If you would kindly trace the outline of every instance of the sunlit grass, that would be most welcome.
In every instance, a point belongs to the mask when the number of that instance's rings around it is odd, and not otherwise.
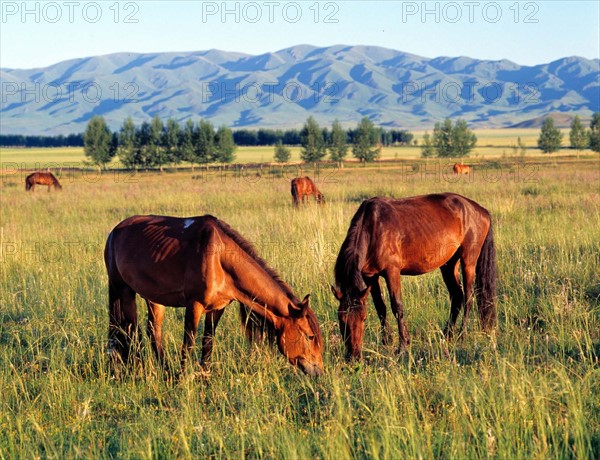
[[[598,161],[553,161],[530,170],[508,159],[493,177],[476,168],[472,176],[457,179],[431,167],[425,174],[401,169],[348,167],[315,177],[328,204],[292,209],[288,178],[275,176],[205,175],[190,172],[87,176],[76,174],[63,179],[63,192],[25,192],[20,175],[8,175],[0,184],[0,458],[328,458],[597,458],[600,453],[600,279],[600,202]],[[118,380],[107,371],[105,349],[108,323],[106,275],[101,255],[107,233],[121,220],[135,212],[187,216],[211,213],[228,222],[254,243],[263,257],[289,282],[299,297],[309,293],[324,334],[326,375],[315,381],[296,372],[277,351],[257,347],[250,353],[239,327],[235,304],[228,307],[217,332],[213,371],[209,378],[191,375],[176,384],[164,381],[146,345],[146,366]],[[403,292],[411,341],[410,351],[397,357],[394,346],[380,345],[378,321],[370,306],[365,339],[365,363],[345,365],[337,323],[337,304],[330,291],[335,259],[351,218],[363,199],[372,195],[405,196],[451,190],[475,199],[491,211],[494,220],[499,266],[499,327],[495,338],[481,334],[474,314],[466,337],[448,344],[440,334],[450,307],[440,273],[403,278]],[[168,358],[176,368],[183,332],[183,311],[168,308],[165,323],[165,345]],[[139,308],[141,321],[146,320],[145,308]]]

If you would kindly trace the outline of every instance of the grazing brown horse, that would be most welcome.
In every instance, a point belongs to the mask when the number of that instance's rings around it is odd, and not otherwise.
[[[297,207],[300,202],[308,201],[309,196],[314,196],[317,202],[321,204],[325,203],[324,195],[319,191],[313,181],[308,176],[291,179],[291,192],[293,200],[293,204]]]
[[[457,163],[453,165],[453,169],[454,173],[458,175],[466,175],[471,173],[471,166]]]
[[[129,359],[132,339],[141,339],[137,322],[136,293],[146,300],[148,308],[147,330],[153,350],[160,362],[164,365],[164,354],[162,346],[162,328],[165,306],[185,307],[185,328],[182,350],[182,370],[194,345],[198,324],[202,314],[207,313],[203,344],[202,364],[207,364],[212,350],[212,337],[224,308],[234,300],[244,304],[261,325],[272,331],[280,351],[293,364],[309,375],[320,375],[323,371],[322,352],[323,344],[320,329],[307,296],[301,301],[292,293],[291,289],[257,254],[251,244],[224,222],[210,215],[200,217],[182,218],[162,216],[133,216],[121,222],[109,234],[105,249],[105,260],[109,281],[109,352],[125,361]]]
[[[490,213],[475,202],[458,194],[442,193],[401,199],[372,198],[363,202],[354,216],[335,265],[336,288],[332,286],[333,293],[340,302],[338,316],[341,333],[346,344],[346,358],[360,358],[366,317],[366,297],[371,293],[380,320],[384,344],[389,343],[391,339],[386,318],[386,309],[379,283],[380,275],[385,279],[390,297],[392,311],[397,320],[401,348],[409,345],[409,338],[405,322],[401,292],[401,275],[420,275],[440,268],[450,295],[451,314],[444,332],[451,337],[460,309],[464,306],[462,329],[464,332],[473,300],[473,286],[475,282],[480,320],[485,330],[495,325],[495,296],[496,273],[494,241]],[[463,289],[460,284],[459,266],[463,269]]]
[[[34,191],[35,185],[48,185],[48,193],[53,185],[57,190],[62,190],[62,186],[56,178],[51,172],[34,172],[26,177],[25,182],[25,187],[26,191]]]

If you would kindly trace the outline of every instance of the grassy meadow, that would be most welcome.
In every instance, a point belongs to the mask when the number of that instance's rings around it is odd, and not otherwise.
[[[328,203],[293,209],[285,170],[259,176],[227,172],[205,175],[190,172],[86,175],[62,172],[63,191],[24,193],[24,172],[7,171],[0,184],[0,459],[39,458],[227,458],[352,459],[441,458],[596,458],[600,457],[600,207],[598,157],[499,158],[486,169],[476,164],[472,176],[452,177],[446,164],[420,161],[414,155],[409,167],[353,167],[295,171],[313,176]],[[107,233],[121,220],[137,212],[189,216],[212,213],[230,224],[251,241],[300,298],[311,292],[311,305],[319,319],[325,340],[325,375],[313,380],[294,370],[275,349],[246,345],[234,303],[228,308],[217,331],[211,375],[191,371],[178,384],[164,381],[145,340],[145,367],[118,378],[108,371],[105,349],[108,328],[107,283],[102,254]],[[474,313],[464,338],[446,343],[441,332],[449,313],[449,301],[440,273],[402,278],[405,312],[412,342],[409,351],[397,356],[398,332],[393,346],[381,346],[375,309],[369,305],[363,363],[345,364],[336,317],[337,302],[330,292],[335,259],[352,216],[363,199],[377,195],[400,197],[451,190],[472,198],[491,211],[494,221],[499,274],[497,334],[490,336],[481,333]],[[168,358],[177,367],[183,331],[183,310],[168,309],[165,321],[165,345]],[[140,319],[143,325],[147,313],[138,299]],[[12,161],[12,152],[2,151],[2,162]]]

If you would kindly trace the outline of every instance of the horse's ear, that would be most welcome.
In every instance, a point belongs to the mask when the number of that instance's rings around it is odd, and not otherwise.
[[[371,290],[371,286],[368,286],[366,289],[360,292],[359,296],[361,303],[364,303]]]
[[[335,286],[331,285],[331,289],[333,294],[339,302],[340,301],[341,301],[343,297],[343,294],[338,290],[337,290]]]
[[[300,305],[301,312],[301,316],[305,316],[308,310],[309,306],[309,300],[310,294],[307,294],[302,301]]]
[[[290,302],[288,305],[288,308],[291,316],[296,317],[302,317],[306,316],[309,306],[309,299],[310,293],[304,297],[304,299],[297,306]]]

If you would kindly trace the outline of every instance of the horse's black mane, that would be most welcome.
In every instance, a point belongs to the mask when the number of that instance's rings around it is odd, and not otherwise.
[[[241,248],[245,252],[254,260],[258,263],[261,268],[266,271],[271,278],[279,285],[296,306],[300,303],[298,298],[294,294],[289,285],[282,280],[278,273],[267,265],[266,261],[258,255],[253,245],[226,223],[212,216],[207,215],[206,217],[212,218],[219,228]],[[240,304],[240,316],[242,323],[242,327],[245,328],[247,338],[251,342],[265,338],[272,343],[275,337],[275,331],[272,325],[261,316]],[[322,338],[320,328],[315,315],[310,309],[306,316],[312,330],[316,333],[318,342],[322,345]]]
[[[276,271],[267,265],[266,261],[260,257],[252,244],[226,223],[213,216],[208,215],[204,217],[213,218],[214,220],[222,231],[230,238],[249,256],[258,263],[261,268],[281,287],[291,300],[293,300],[295,306],[300,302],[294,294],[288,284],[284,282]]]
[[[344,292],[348,289],[354,287],[358,289],[363,289],[365,285],[364,281],[362,277],[361,268],[365,260],[368,242],[365,240],[366,236],[363,231],[363,223],[366,210],[369,204],[369,200],[365,200],[361,205],[352,219],[348,232],[339,252],[334,269],[335,278],[337,286]]]

